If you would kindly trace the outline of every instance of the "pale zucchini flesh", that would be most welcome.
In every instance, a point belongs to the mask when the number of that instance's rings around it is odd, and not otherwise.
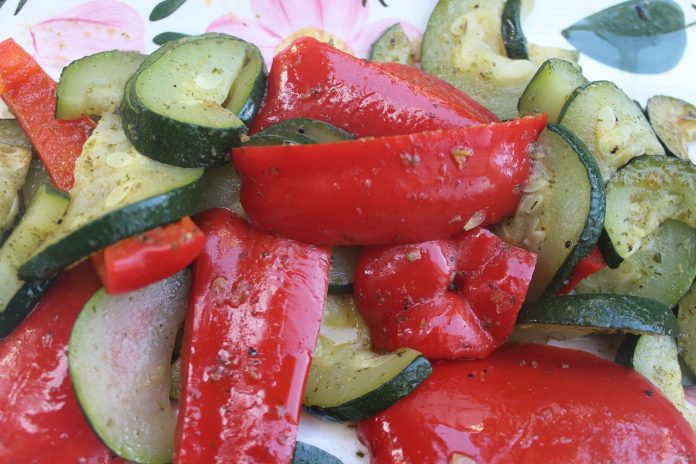
[[[171,362],[177,331],[184,318],[187,305],[190,273],[186,270],[172,277],[131,293],[109,296],[101,288],[85,305],[74,325],[69,344],[69,364],[71,380],[82,410],[97,435],[113,452],[125,459],[145,464],[170,463],[174,454],[174,437],[176,425],[176,407],[170,402]]]
[[[673,97],[658,95],[649,99],[646,108],[647,116],[657,135],[670,153],[682,159],[690,160],[692,163],[696,163],[696,106],[682,100]]]
[[[681,334],[678,338],[678,345],[684,361],[692,372],[696,372],[696,286],[692,286],[690,290],[683,297],[679,303],[678,308],[678,323],[680,328]]]
[[[20,209],[20,197],[19,192],[23,186],[28,173],[32,158],[31,148],[17,122],[13,120],[0,120],[0,235],[13,225],[15,219]]]
[[[384,31],[371,47],[369,59],[372,61],[385,62],[395,62],[408,65],[414,65],[414,56],[411,41],[404,31],[400,23],[395,23]]]

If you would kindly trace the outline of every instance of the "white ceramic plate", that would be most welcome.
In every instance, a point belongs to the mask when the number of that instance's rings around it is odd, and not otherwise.
[[[14,15],[19,0],[6,0],[0,10],[0,40],[12,37],[38,60],[50,74],[57,78],[63,66],[75,59],[100,51],[114,49],[128,49],[151,53],[157,46],[151,39],[163,32],[197,34],[207,31],[219,31],[239,36],[259,45],[269,65],[274,52],[300,35],[310,34],[320,38],[332,38],[335,43],[359,56],[365,56],[371,44],[386,27],[400,20],[411,37],[419,37],[437,0],[385,0],[386,6],[375,0],[367,0],[365,7],[360,0],[189,0],[172,14],[156,22],[148,19],[156,2],[104,0],[27,0],[19,13]],[[591,80],[607,79],[615,82],[629,95],[643,104],[653,94],[667,94],[696,103],[696,86],[692,83],[696,70],[696,30],[691,28],[686,31],[690,45],[679,64],[669,72],[653,75],[629,74],[582,56],[580,62],[586,77]],[[533,10],[524,23],[524,30],[530,42],[542,45],[571,48],[560,33],[562,29],[593,13],[618,2],[609,0],[536,0]],[[347,426],[322,422],[303,415],[298,439],[328,450],[348,464],[368,462],[367,450],[356,440],[354,429]],[[613,357],[612,345],[589,339],[564,344],[591,351],[606,357]],[[687,23],[696,19],[696,11],[688,1],[678,0],[686,15]],[[0,104],[0,117],[10,117],[4,105]]]

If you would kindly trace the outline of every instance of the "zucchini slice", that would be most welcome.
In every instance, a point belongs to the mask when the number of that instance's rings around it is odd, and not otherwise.
[[[559,122],[577,135],[591,151],[600,166],[605,183],[620,168],[633,158],[643,155],[665,155],[664,149],[660,143],[640,107],[612,82],[606,81],[595,81],[576,89],[565,104],[559,117]]]
[[[676,318],[670,307],[655,301],[640,297],[606,294],[585,294],[543,298],[523,305],[517,320],[519,329],[540,329],[547,328],[550,332],[568,335],[582,336],[591,333],[599,333],[608,334],[620,332],[639,334],[678,335],[679,331]]]
[[[196,213],[200,207],[203,169],[184,169],[156,162],[140,154],[130,145],[123,132],[118,116],[108,113],[103,116],[95,130],[85,144],[81,156],[77,159],[75,169],[75,183],[71,193],[71,201],[61,225],[21,267],[19,273],[22,279],[49,279],[66,267],[96,251],[121,239],[177,220],[184,216]]]
[[[678,359],[678,351],[676,341],[670,336],[643,335],[638,339],[633,356],[633,368],[653,383],[676,407],[690,424],[692,428],[696,430],[696,415],[693,407],[686,401],[682,381],[682,374]]]
[[[638,251],[627,259],[616,269],[606,268],[585,278],[575,289],[575,293],[609,293],[639,296],[652,299],[673,307],[688,290],[696,276],[696,229],[677,221],[667,220],[655,232],[647,237]]]
[[[247,217],[240,202],[241,179],[232,162],[220,167],[207,169],[202,180],[203,186],[201,211],[205,211],[214,208],[227,208],[243,217]]]
[[[395,62],[408,65],[414,65],[414,55],[411,42],[400,23],[395,23],[384,31],[372,46],[369,55],[370,61],[385,62]]]
[[[286,137],[290,140],[299,143],[330,143],[355,139],[353,135],[346,131],[323,121],[307,118],[296,118],[287,120],[271,125],[256,134],[251,138],[268,135],[277,135]]]
[[[576,50],[567,49],[563,48],[542,46],[535,44],[528,44],[529,60],[538,67],[550,59],[558,59],[570,62],[576,66],[580,71],[581,69],[578,63],[580,53]]]
[[[309,444],[302,442],[297,442],[296,445],[293,456],[292,464],[342,464],[342,461],[324,450]]]
[[[429,362],[414,350],[406,349],[384,355],[371,352],[369,330],[359,314],[351,295],[329,295],[318,341],[314,354],[305,392],[303,405],[310,414],[329,421],[353,421],[365,418],[384,410],[408,394],[431,374],[432,370]]]
[[[473,0],[440,0],[431,15],[423,38],[421,62],[424,70],[452,84],[495,113],[501,120],[517,117],[517,102],[540,63],[551,57],[569,57],[568,51],[552,48],[529,46],[530,59],[510,59],[507,55],[501,31],[504,0],[491,0],[484,2]]]
[[[15,120],[0,120],[0,235],[14,224],[15,219],[20,209],[20,199],[19,192],[25,182],[32,158],[31,147],[22,130]]]
[[[133,75],[143,61],[145,56],[137,52],[113,50],[93,54],[72,62],[61,73],[56,92],[56,119],[76,119],[88,115],[100,115],[107,112],[113,112],[119,107],[127,80]]]
[[[190,273],[186,270],[172,277],[131,293],[108,296],[102,288],[88,301],[75,322],[69,344],[69,365],[71,378],[80,406],[95,432],[114,453],[125,459],[147,464],[171,463],[174,450],[174,436],[176,424],[176,408],[170,403],[171,361],[177,331],[184,318],[187,304]]]
[[[634,160],[619,171],[606,186],[606,205],[605,233],[599,243],[606,261],[610,267],[616,268],[622,261],[638,251],[646,237],[654,233],[665,220],[672,219],[683,222],[691,227],[696,227],[696,194],[696,166],[687,161],[667,156],[643,156]]]
[[[605,203],[605,190],[599,169],[594,159],[582,142],[566,129],[560,126],[550,125],[541,135],[536,146],[533,174],[526,186],[515,215],[500,224],[498,232],[504,240],[538,253],[537,262],[527,294],[529,300],[536,299],[544,293],[553,294],[562,287],[571,274],[575,264],[592,250],[601,234],[604,221]]]
[[[329,285],[328,290],[329,294],[353,294],[353,282],[357,261],[362,250],[362,247],[333,247],[331,250],[331,264],[329,278]]]
[[[17,273],[18,268],[58,226],[69,204],[69,200],[66,195],[59,191],[43,185],[36,193],[24,215],[0,250],[0,339],[5,337],[29,314],[51,282],[40,280],[25,282],[19,279]]]
[[[521,18],[522,0],[506,0],[502,12],[501,33],[507,56],[511,59],[520,59],[529,60],[529,55],[527,44],[527,40],[522,29],[521,22]]]
[[[690,161],[696,164],[696,106],[679,99],[667,96],[658,95],[649,99],[646,108],[647,116],[655,132],[670,154]]]
[[[678,308],[678,323],[682,335],[678,338],[678,344],[684,360],[691,370],[696,373],[696,285],[694,285],[684,296],[679,303]]]
[[[265,84],[264,64],[258,48],[240,39],[222,34],[205,34],[167,43],[145,60],[126,85],[121,110],[126,135],[136,149],[154,160],[183,167],[208,167],[220,165],[228,160],[230,148],[241,144],[240,137],[248,131],[244,121],[249,122],[258,109],[263,94],[260,90]]]
[[[57,189],[51,180],[43,164],[39,158],[35,156],[32,158],[27,176],[23,186],[20,192],[22,207],[26,209],[36,193],[42,186],[52,187],[52,188]]]
[[[577,65],[569,61],[551,58],[543,63],[527,86],[518,102],[518,110],[521,116],[546,112],[548,116],[549,123],[556,123],[562,108],[574,90],[588,82]]]

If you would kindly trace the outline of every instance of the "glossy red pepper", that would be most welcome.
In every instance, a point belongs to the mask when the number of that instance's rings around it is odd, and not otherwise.
[[[228,210],[214,209],[199,216],[196,221],[207,236],[206,246],[195,263],[191,304],[186,318],[181,361],[182,377],[175,463],[289,463],[292,459],[306,379],[322,316],[328,284],[330,250],[260,233]]]
[[[512,331],[530,282],[537,257],[526,250],[509,245],[485,229],[476,229],[447,240],[426,242],[417,244],[367,248],[362,253],[355,268],[354,289],[358,308],[370,328],[373,348],[379,351],[394,351],[403,347],[415,349],[428,358],[471,358],[486,357],[496,348],[503,344]]]
[[[92,255],[92,260],[108,294],[114,294],[132,291],[154,283],[176,274],[194,261],[205,245],[205,236],[189,217],[184,217],[180,221],[139,234],[122,240]]]
[[[590,275],[595,273],[607,267],[607,265],[598,247],[596,245],[591,253],[579,261],[574,268],[570,279],[561,289],[557,291],[556,295],[565,295],[569,293],[583,280]]]
[[[455,462],[498,463],[690,463],[696,455],[696,435],[677,409],[647,380],[634,371],[583,352],[539,345],[511,345],[502,348],[485,360],[433,363],[433,374],[416,388],[413,393],[385,411],[358,423],[358,437],[370,450],[372,464],[392,464],[450,463],[455,453],[472,459]]]
[[[527,148],[545,127],[546,117],[542,115],[507,122],[457,129],[378,138],[371,138],[321,145],[282,145],[233,149],[234,164],[242,177],[241,202],[252,221],[264,231],[319,245],[371,245],[395,243],[411,243],[448,237],[466,228],[495,223],[514,212],[530,170]]]
[[[83,145],[95,127],[95,123],[87,117],[75,120],[57,120],[54,115],[56,104],[56,84],[42,69],[35,60],[11,38],[0,42],[0,95],[7,105],[31,141],[55,186],[66,191],[72,188],[74,180],[73,175],[75,160],[81,153]]]
[[[252,133],[283,120],[301,117],[323,120],[346,130],[359,137],[404,134],[430,130],[465,127],[470,125],[498,121],[494,114],[451,85],[418,69],[397,65],[385,65],[360,59],[312,38],[306,37],[297,40],[274,58],[268,80],[267,94],[262,107],[252,126]]]
[[[0,463],[15,463],[88,464],[122,462],[114,457],[93,432],[79,407],[70,379],[67,356],[68,344],[73,324],[85,303],[100,286],[99,279],[89,263],[83,263],[61,275],[29,316],[5,339],[0,343]]]

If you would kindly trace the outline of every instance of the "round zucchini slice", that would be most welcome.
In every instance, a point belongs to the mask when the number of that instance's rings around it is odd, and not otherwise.
[[[672,97],[659,95],[653,97],[648,100],[646,111],[649,120],[655,132],[669,153],[677,157],[696,163],[696,106],[682,100]]]
[[[71,380],[82,410],[94,430],[107,447],[122,458],[144,464],[170,463],[174,452],[174,437],[176,425],[176,407],[170,402],[171,362],[177,331],[184,318],[188,299],[190,272],[186,270],[169,278],[134,292],[109,297],[102,288],[85,304],[73,327],[69,344],[68,357]]]
[[[324,420],[341,422],[359,420],[375,414],[387,408],[408,394],[431,374],[432,370],[429,362],[414,350],[405,349],[389,354],[378,354],[370,350],[369,330],[357,310],[352,295],[329,295],[318,341],[313,357],[303,403],[307,412]]]
[[[605,231],[599,243],[606,261],[611,268],[618,267],[623,260],[631,256],[639,250],[643,241],[657,230],[663,222],[669,219],[680,221],[691,227],[696,227],[696,194],[696,166],[687,161],[667,156],[643,156],[633,160],[618,172],[606,186],[606,205]]]
[[[228,161],[230,148],[241,144],[240,137],[248,131],[244,121],[249,122],[258,109],[262,95],[261,89],[265,82],[264,65],[258,48],[240,39],[222,34],[205,34],[167,43],[147,59],[127,84],[121,109],[126,135],[136,149],[154,160],[183,167],[207,167],[220,165]]]
[[[584,294],[545,298],[523,305],[517,320],[519,329],[533,329],[537,330],[546,328],[549,332],[566,335],[581,336],[593,333],[611,334],[616,332],[639,334],[677,335],[679,330],[676,318],[670,307],[650,299],[624,295],[602,294]]]

